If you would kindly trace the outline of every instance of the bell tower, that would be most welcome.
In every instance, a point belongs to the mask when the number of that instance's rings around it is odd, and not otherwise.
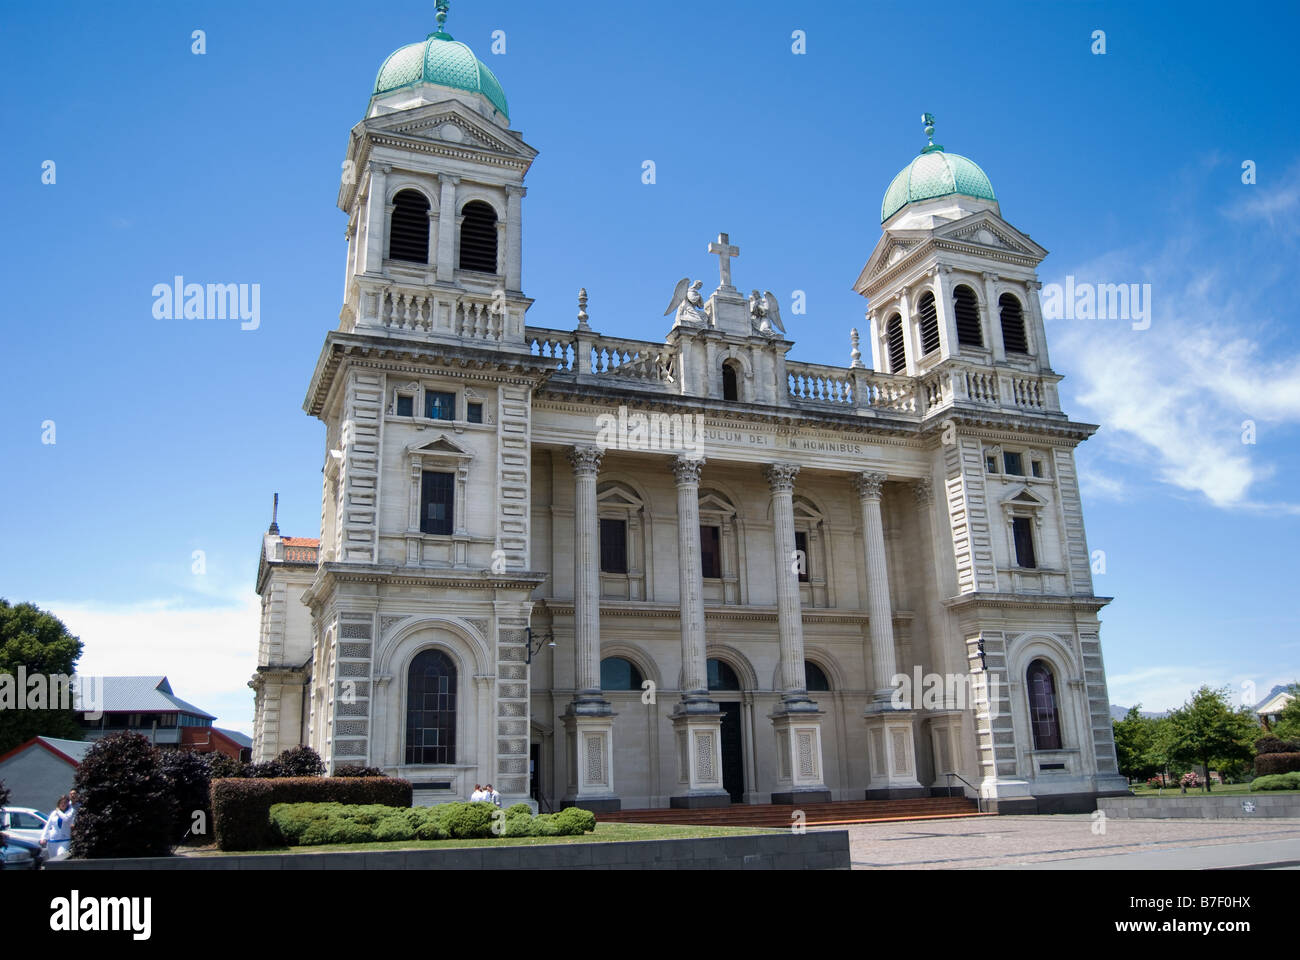
[[[406,45],[389,56],[379,69],[365,118],[351,130],[337,205],[348,215],[348,252],[340,330],[491,346],[524,351],[524,315],[532,301],[522,293],[522,206],[525,177],[536,153],[511,126],[505,93],[491,70],[465,45],[446,32],[447,1],[437,3],[437,29],[421,42]]]

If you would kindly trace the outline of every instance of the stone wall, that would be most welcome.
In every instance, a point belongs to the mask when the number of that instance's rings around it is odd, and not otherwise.
[[[1211,794],[1189,792],[1185,795],[1177,794],[1164,797],[1119,797],[1098,799],[1097,806],[1107,817],[1122,818],[1234,818],[1249,819],[1272,818],[1300,818],[1300,793],[1254,793],[1247,795],[1216,796]]]

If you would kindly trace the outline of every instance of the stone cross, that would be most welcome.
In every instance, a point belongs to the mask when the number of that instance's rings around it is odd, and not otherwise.
[[[739,247],[730,244],[728,233],[719,233],[717,242],[709,242],[708,252],[719,256],[720,285],[725,288],[731,288],[731,274],[730,259],[739,255]]]

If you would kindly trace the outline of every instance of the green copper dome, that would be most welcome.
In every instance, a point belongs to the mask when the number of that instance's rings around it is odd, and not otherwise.
[[[963,195],[996,202],[996,197],[990,181],[981,168],[971,160],[963,156],[944,152],[943,147],[933,143],[934,116],[926,113],[922,117],[929,143],[918,156],[893,179],[883,199],[881,211],[881,223],[886,221],[908,203],[951,195]]]
[[[373,95],[381,95],[403,87],[420,83],[430,83],[481,94],[508,120],[509,116],[506,97],[500,83],[490,69],[477,58],[468,46],[440,30],[430,35],[425,41],[407,45],[394,52],[385,60],[378,73]]]

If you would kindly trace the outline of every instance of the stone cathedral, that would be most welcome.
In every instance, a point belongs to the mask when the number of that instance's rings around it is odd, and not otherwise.
[[[255,760],[306,743],[331,767],[369,765],[414,781],[418,803],[466,798],[476,783],[493,783],[504,799],[598,810],[902,798],[961,792],[1003,812],[1093,810],[1095,796],[1126,790],[1116,765],[1099,628],[1073,450],[1097,429],[1061,412],[1041,314],[1035,270],[1047,251],[1007,222],[982,168],[930,140],[884,190],[880,238],[853,286],[866,299],[868,364],[855,329],[847,367],[794,360],[777,295],[740,289],[740,246],[724,233],[700,247],[700,279],[666,280],[662,341],[603,336],[589,323],[583,291],[574,321],[532,326],[522,281],[522,207],[534,151],[512,125],[505,92],[489,68],[446,32],[446,3],[439,2],[437,31],[392,53],[380,68],[366,115],[350,132],[338,204],[347,216],[346,290],[338,327],[326,335],[303,404],[325,427],[320,540],[282,536],[274,521],[263,539],[257,581],[262,607],[255,689]]]

